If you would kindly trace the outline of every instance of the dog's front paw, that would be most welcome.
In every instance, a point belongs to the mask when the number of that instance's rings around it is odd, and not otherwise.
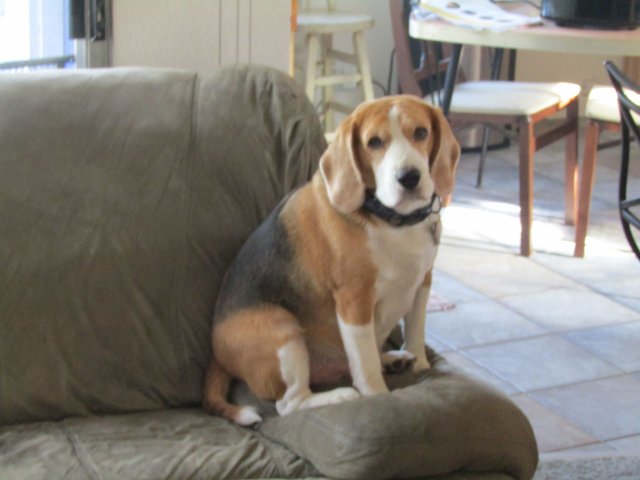
[[[340,387],[326,393],[327,397],[327,404],[333,404],[356,399],[360,397],[360,393],[354,388],[350,387]]]
[[[416,356],[405,350],[392,350],[381,353],[381,361],[385,372],[390,373],[399,373],[408,369],[414,365],[416,361]]]

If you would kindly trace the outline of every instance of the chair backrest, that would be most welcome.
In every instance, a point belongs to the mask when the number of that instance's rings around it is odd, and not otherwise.
[[[620,109],[620,114],[623,126],[623,132],[625,128],[635,136],[636,140],[640,142],[640,123],[638,119],[640,115],[640,86],[627,77],[612,61],[606,61],[605,66],[613,86],[616,90]]]
[[[409,18],[411,14],[411,0],[389,0],[399,86],[400,92],[424,97],[430,94],[432,103],[441,105],[440,94],[444,87],[444,79],[451,60],[453,48],[452,44],[417,39],[410,37],[408,31]],[[491,78],[496,79],[500,78],[504,54],[504,49],[494,49],[490,59]],[[513,80],[515,73],[515,51],[511,51],[508,61],[509,72],[507,78]],[[461,67],[456,75],[456,81],[463,82],[467,79]]]
[[[620,216],[624,233],[631,248],[640,261],[640,247],[637,240],[637,234],[632,233],[631,225],[640,231],[640,219],[637,209],[640,205],[640,196],[628,198],[627,191],[629,179],[630,151],[630,143],[632,136],[640,143],[640,87],[623,74],[612,61],[608,61],[604,64],[613,85],[617,93],[622,127],[622,159],[620,169],[620,176],[618,196]]]
[[[423,97],[430,92],[438,92],[442,87],[441,83],[449,62],[449,45],[413,39],[408,35],[408,20],[410,13],[410,2],[406,0],[389,0],[391,17],[400,92]]]

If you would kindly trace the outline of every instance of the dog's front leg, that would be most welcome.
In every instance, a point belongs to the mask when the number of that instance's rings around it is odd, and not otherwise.
[[[426,357],[425,344],[426,307],[429,295],[429,288],[422,286],[418,289],[414,302],[414,305],[411,311],[405,318],[405,350],[416,357],[413,366],[413,371],[422,371],[431,367]]]
[[[425,344],[426,309],[430,291],[432,274],[431,271],[426,276],[423,284],[418,288],[411,311],[405,317],[405,327],[404,331],[405,339],[405,350],[416,357],[413,366],[413,370],[417,372],[431,368],[426,356]]]
[[[372,395],[389,392],[382,374],[380,357],[376,339],[373,320],[360,325],[350,323],[338,316],[341,337],[347,356],[353,384],[362,395]]]

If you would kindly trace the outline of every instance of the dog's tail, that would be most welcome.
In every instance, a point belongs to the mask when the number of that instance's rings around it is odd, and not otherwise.
[[[232,379],[232,377],[212,356],[205,378],[203,396],[203,407],[207,412],[221,416],[230,420],[243,426],[249,426],[262,421],[262,419],[255,408],[247,406],[240,406],[234,405],[228,402],[227,397]]]

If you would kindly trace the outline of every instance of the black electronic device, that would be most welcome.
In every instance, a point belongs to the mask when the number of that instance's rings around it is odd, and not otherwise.
[[[633,29],[640,26],[640,0],[542,0],[541,7],[541,16],[546,19],[552,20],[559,26],[610,29]]]

